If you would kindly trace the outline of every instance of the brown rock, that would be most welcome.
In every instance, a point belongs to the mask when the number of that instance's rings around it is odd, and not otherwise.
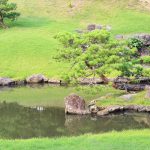
[[[80,115],[86,114],[90,114],[89,110],[86,109],[85,100],[79,96],[75,94],[72,94],[68,96],[65,98],[65,113],[68,114],[82,114]]]
[[[29,83],[43,83],[48,82],[48,80],[44,75],[40,74],[35,74],[37,75],[33,75],[27,78],[26,77],[26,82]]]

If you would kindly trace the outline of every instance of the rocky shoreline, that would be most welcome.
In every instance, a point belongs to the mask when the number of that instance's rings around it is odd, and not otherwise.
[[[60,79],[54,79],[52,78],[50,79],[46,77],[42,74],[35,74],[30,76],[25,79],[21,80],[14,80],[10,78],[6,77],[0,77],[0,86],[17,86],[29,84],[51,84],[62,85],[66,85],[66,83]],[[146,85],[150,85],[150,78],[148,77],[144,77],[132,80],[129,78],[122,77],[118,77],[116,78],[108,78],[108,83],[111,82],[113,83],[113,87],[120,90],[138,91],[144,90]],[[84,85],[94,85],[94,84],[98,85],[103,84],[107,84],[103,79],[99,78],[80,78],[78,82],[79,84]]]
[[[109,115],[115,113],[121,113],[126,111],[135,112],[143,112],[150,113],[150,106],[134,105],[115,105],[104,107],[100,107],[96,106],[96,105],[95,101],[91,101],[87,108],[85,101],[82,97],[81,97],[75,94],[71,94],[65,98],[65,112],[66,114],[75,115],[84,115],[93,114],[99,116],[104,116]]]

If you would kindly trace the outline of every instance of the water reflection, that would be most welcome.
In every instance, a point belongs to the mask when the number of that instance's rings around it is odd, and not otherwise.
[[[135,114],[137,113],[132,114],[128,113],[117,115],[113,115],[106,117],[84,116],[70,116],[64,114],[64,110],[63,108],[53,107],[48,108],[44,107],[36,107],[32,108],[26,107],[21,106],[16,103],[7,103],[3,102],[5,103],[0,103],[0,138],[6,138],[13,139],[24,138],[22,139],[37,137],[51,137],[66,136],[79,135],[87,133],[100,133],[115,130],[119,131],[127,129],[136,129],[149,128],[150,126],[150,115],[148,114]]]

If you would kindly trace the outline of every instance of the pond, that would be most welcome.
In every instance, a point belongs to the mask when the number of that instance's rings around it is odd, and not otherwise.
[[[97,117],[89,115],[83,116],[69,115],[65,115],[64,108],[64,102],[63,98],[69,93],[74,91],[74,89],[59,87],[51,87],[48,86],[44,87],[33,87],[35,88],[28,87],[8,88],[4,88],[0,89],[0,138],[9,139],[22,139],[48,137],[73,136],[90,133],[102,133],[115,130],[118,131],[132,129],[137,129],[150,128],[150,115],[145,113],[139,113],[141,114],[133,113],[127,113],[115,115],[104,117]],[[58,101],[55,106],[54,101]]]

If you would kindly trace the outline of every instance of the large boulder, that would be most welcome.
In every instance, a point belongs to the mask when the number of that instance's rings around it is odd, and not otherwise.
[[[27,78],[26,77],[26,82],[29,83],[43,83],[48,82],[48,80],[44,75],[40,74],[35,74],[37,75],[33,75]]]
[[[0,77],[0,86],[8,86],[15,85],[15,81],[9,78],[2,77],[4,78]]]
[[[75,94],[72,94],[68,96],[65,98],[65,113],[68,114],[78,114],[82,115],[86,114],[90,114],[89,110],[86,109],[86,107],[85,100],[79,96]]]

